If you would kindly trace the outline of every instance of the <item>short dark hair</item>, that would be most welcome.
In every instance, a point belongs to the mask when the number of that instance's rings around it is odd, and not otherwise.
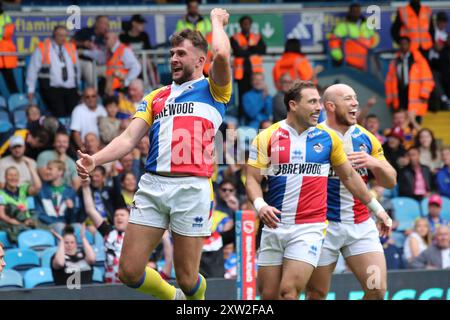
[[[223,185],[227,184],[231,184],[235,189],[236,187],[233,181],[229,179],[224,179],[220,182],[219,187],[220,189]]]
[[[99,15],[95,17],[95,23],[97,23],[100,19],[104,18],[108,18],[108,16],[106,15]]]
[[[399,43],[403,40],[405,40],[409,43],[411,43],[411,39],[407,36],[400,36],[398,40],[398,44]]]
[[[50,134],[45,128],[41,127],[34,127],[36,128],[31,128],[29,131],[30,135],[34,137],[41,143],[46,146],[49,142],[51,137],[50,138]]]
[[[208,50],[208,44],[206,40],[202,34],[198,31],[191,30],[189,29],[184,29],[184,30],[174,33],[172,37],[171,42],[172,47],[178,46],[179,45],[185,40],[189,40],[192,44],[195,47],[201,50],[206,54],[207,54]]]
[[[242,16],[239,20],[239,24],[243,24],[241,23],[245,20],[249,20],[251,24],[252,22],[253,24],[253,18],[252,20],[251,16],[247,15]]]
[[[290,110],[289,102],[292,100],[299,102],[301,99],[301,91],[305,89],[317,89],[316,85],[313,82],[309,81],[295,81],[293,84],[285,94],[284,97],[284,103],[287,109],[287,111],[291,111]]]
[[[284,52],[293,52],[300,53],[301,51],[301,43],[299,39],[291,38],[292,39],[288,39],[285,43],[285,47]]]
[[[200,4],[200,0],[186,0],[186,4],[188,7],[191,3],[195,2],[199,4]]]
[[[377,115],[373,114],[370,114],[366,116],[366,119],[375,118],[375,119],[379,119]]]
[[[64,228],[62,232],[62,234],[63,236],[67,235],[71,235],[70,234],[75,236],[75,231],[73,226],[69,224],[67,224]]]
[[[118,101],[117,97],[113,96],[106,96],[104,100],[103,104],[105,107],[109,105],[114,103],[114,104],[118,105]]]
[[[100,166],[96,166],[93,171],[96,172],[94,171],[98,171],[104,176],[106,176],[106,170],[103,166],[99,165]]]
[[[60,29],[68,30],[66,29],[68,28],[64,25],[56,25],[53,29],[52,34],[54,37],[55,32],[59,30]]]

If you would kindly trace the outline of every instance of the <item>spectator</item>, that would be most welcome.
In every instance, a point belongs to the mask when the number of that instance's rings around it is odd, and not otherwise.
[[[1,275],[1,274],[4,269],[4,268],[6,265],[5,258],[4,260],[5,254],[4,250],[4,246],[0,241],[0,277]]]
[[[118,111],[119,113],[118,101],[116,97],[106,97],[104,101],[104,106],[108,116],[99,118],[99,132],[102,143],[106,145],[107,144],[112,141],[115,137],[119,135],[121,122],[117,117]]]
[[[357,123],[360,124],[365,127],[366,125],[365,121],[368,114],[370,110],[377,102],[376,96],[371,96],[367,101],[365,106],[361,107],[360,108],[357,113]]]
[[[88,284],[92,283],[93,265],[95,264],[96,258],[95,252],[89,243],[85,235],[85,226],[83,225],[80,230],[80,236],[82,243],[82,250],[78,249],[77,244],[77,240],[72,226],[66,226],[62,236],[53,230],[52,232],[59,242],[57,251],[53,256],[51,260],[51,265],[54,282],[58,286],[67,286],[69,278],[76,272],[80,272],[80,284]]]
[[[411,264],[411,268],[416,269],[446,269],[450,268],[450,237],[449,228],[446,226],[439,226],[436,231],[435,236],[435,242],[425,250],[417,257],[415,258]]]
[[[239,21],[241,31],[233,35],[230,40],[231,46],[233,51],[234,59],[233,67],[234,71],[234,78],[238,84],[239,106],[239,112],[242,112],[243,95],[248,91],[252,89],[252,73],[264,73],[262,54],[263,56],[266,52],[266,45],[260,34],[258,34],[251,32],[252,20],[251,16],[242,16]]]
[[[386,260],[386,264],[387,270],[394,270],[405,269],[405,266],[403,256],[400,248],[398,248],[395,244],[395,240],[390,237],[386,238],[380,238],[384,251],[385,258]]]
[[[86,153],[90,154],[94,154],[100,150],[101,148],[101,144],[100,140],[96,134],[92,133],[88,133],[85,137],[84,144],[85,145]]]
[[[244,110],[243,124],[255,128],[253,129],[258,129],[261,122],[265,120],[269,120],[272,115],[272,97],[269,95],[267,86],[264,81],[264,73],[254,73],[252,76],[252,89],[244,94],[242,100],[243,112]]]
[[[402,109],[407,110],[410,116],[415,116],[417,121],[420,123],[422,118],[426,113],[428,108],[428,100],[434,87],[434,83],[431,71],[427,61],[419,51],[415,51],[410,46],[410,39],[402,36],[399,40],[399,49],[394,60],[390,63],[388,73],[385,81],[386,103],[392,110]]]
[[[43,151],[51,148],[52,144],[52,138],[50,132],[38,123],[33,123],[35,124],[30,125],[30,129],[26,131],[25,138],[25,156],[35,159],[38,157],[39,153]]]
[[[429,197],[428,202],[428,220],[431,232],[434,234],[437,229],[440,225],[450,226],[449,222],[445,220],[441,217],[442,207],[442,199],[438,194],[434,194]]]
[[[3,4],[4,3],[0,2],[0,18],[2,22],[0,28],[0,32],[2,36],[0,42],[0,51],[6,54],[0,59],[0,71],[3,76],[10,94],[17,93],[18,91],[16,81],[14,77],[13,70],[17,67],[18,59],[16,55],[17,51],[16,47],[14,43],[14,24],[11,18],[3,9]],[[14,55],[6,55],[8,53],[12,53]]]
[[[450,59],[447,42],[448,42],[448,34],[446,30],[448,23],[448,17],[446,12],[442,11],[437,13],[433,39],[434,39],[434,44],[432,49],[430,50],[429,55],[430,66],[432,70],[433,76],[435,83],[435,89],[432,94],[432,100],[434,97],[437,108],[434,111],[441,109],[446,110],[450,108],[450,102],[449,97],[450,93],[449,80],[444,77],[449,74],[449,71],[445,70],[446,67],[450,69],[450,66],[448,62]],[[432,107],[433,103],[429,106]]]
[[[95,22],[93,27],[87,27],[82,29],[75,33],[74,38],[78,49],[80,49],[80,64],[82,77],[88,87],[95,87],[95,83],[97,80],[97,76],[104,73],[106,60],[106,49],[105,38],[106,34],[109,30],[109,18],[105,15],[100,15],[95,18]],[[96,61],[97,74],[94,74],[94,66],[93,61]]]
[[[118,118],[122,119],[129,118],[134,115],[136,111],[138,106],[144,98],[144,82],[140,79],[133,79],[130,83],[127,96],[120,92],[119,91],[118,98],[118,104],[120,111]]]
[[[273,120],[275,123],[285,119],[287,115],[287,109],[284,103],[284,95],[289,89],[293,82],[293,81],[289,73],[284,73],[279,79],[277,86],[279,89],[273,98],[272,102],[273,110]]]
[[[52,38],[47,38],[38,45],[31,58],[28,68],[26,81],[28,88],[28,93],[30,104],[33,99],[36,86],[36,79],[39,79],[39,89],[42,97],[52,115],[56,117],[69,117],[72,111],[79,101],[78,88],[80,81],[80,67],[77,50],[74,44],[67,41],[68,36],[68,32],[65,26],[59,25],[54,28]]]
[[[120,162],[116,162],[116,167],[112,170],[117,172],[119,180],[121,180],[124,174],[129,172],[133,174],[135,177],[136,181],[138,180],[140,176],[138,175],[140,171],[140,153],[138,149],[134,149],[132,153],[127,154],[118,161]]]
[[[417,134],[418,130],[420,130],[420,125],[416,122],[414,117],[411,116],[404,110],[399,109],[393,112],[393,124],[392,128],[385,130],[384,134],[387,138],[392,131],[396,131],[397,135],[401,136],[403,145],[405,149],[409,149],[410,147],[414,145],[414,139]]]
[[[386,137],[381,134],[380,131],[380,122],[378,116],[374,114],[370,114],[366,116],[365,121],[365,128],[370,132],[379,140],[382,145],[386,142]]]
[[[36,210],[39,220],[50,228],[54,229],[60,234],[61,234],[66,224],[80,223],[79,210],[80,204],[75,190],[68,185],[64,183],[63,179],[65,170],[65,163],[60,160],[50,160],[47,165],[48,175],[49,180],[43,184],[42,188],[36,198]]]
[[[432,235],[429,224],[428,220],[425,218],[420,218],[415,221],[414,227],[414,231],[406,238],[404,246],[404,256],[406,260],[410,263],[429,246],[431,245]]]
[[[49,161],[54,160],[58,160],[62,161],[65,165],[65,170],[64,175],[62,180],[63,184],[71,185],[70,186],[77,191],[80,186],[81,181],[77,174],[76,165],[73,159],[68,156],[67,152],[69,147],[69,143],[70,137],[66,132],[62,131],[56,134],[54,141],[54,150],[50,150],[44,151],[40,153],[37,159],[37,166],[40,177],[45,181],[48,181],[48,169],[47,165]]]
[[[134,195],[137,189],[137,180],[133,173],[131,172],[125,172],[121,177],[120,179],[121,183],[121,195],[128,209],[132,209],[131,208],[133,204]]]
[[[310,81],[314,80],[315,76],[313,69],[307,57],[301,53],[301,44],[299,39],[288,39],[285,43],[285,47],[284,52],[281,56],[275,63],[273,70],[273,80],[278,90],[281,90],[280,82],[280,78],[285,74],[289,74],[291,79],[295,81],[296,80]]]
[[[0,189],[0,230],[4,230],[8,235],[9,241],[13,243],[17,243],[17,238],[20,232],[32,228],[40,227],[40,225],[32,216],[28,208],[28,197],[36,195],[39,191],[41,187],[41,182],[36,172],[32,169],[30,160],[24,160],[32,178],[31,183],[20,183],[20,172],[14,167],[7,167],[5,171],[4,178],[6,182],[4,189]]]
[[[131,81],[137,78],[141,72],[142,68],[139,62],[135,56],[131,48],[120,42],[118,35],[113,32],[108,32],[105,37],[107,51],[106,70],[106,87],[105,91],[108,95],[112,95],[116,91],[124,89],[128,87]]]
[[[83,103],[74,108],[72,113],[70,130],[72,130],[72,136],[77,148],[84,152],[87,150],[83,142],[87,133],[94,133],[97,137],[99,136],[98,123],[98,118],[108,116],[103,106],[97,103],[97,91],[93,87],[89,87],[84,90],[83,99]]]
[[[83,201],[84,199],[86,213],[92,221],[94,226],[104,238],[104,247],[106,255],[105,264],[105,283],[120,283],[118,275],[119,261],[126,229],[129,217],[129,212],[127,208],[117,208],[114,212],[113,225],[109,224],[105,218],[97,211],[93,201],[93,196],[88,182],[82,185]]]
[[[24,139],[20,136],[12,136],[10,139],[9,147],[11,155],[5,157],[0,160],[0,188],[3,188],[5,184],[5,170],[11,166],[16,168],[20,176],[18,182],[20,185],[26,183],[31,183],[35,173],[37,174],[36,169],[36,164],[35,160],[25,156],[25,143]]]
[[[400,196],[412,197],[419,201],[428,196],[433,189],[433,179],[431,171],[429,167],[424,165],[420,164],[420,154],[418,148],[413,147],[408,150],[407,155],[409,161],[408,165],[400,170],[398,179],[399,193]]]
[[[433,133],[430,129],[424,128],[420,130],[415,138],[415,147],[419,149],[420,155],[420,162],[425,165],[429,167],[433,173],[437,171],[442,165],[442,161],[440,156],[440,152],[438,149],[436,140]]]
[[[365,18],[361,13],[361,5],[358,3],[354,3],[350,5],[348,13],[344,21],[338,22],[330,36],[329,42],[330,52],[334,65],[340,65],[344,62],[348,65],[361,70],[367,70],[367,61],[368,51],[377,45],[377,38],[374,29],[367,25],[367,22]]]
[[[411,49],[415,51],[419,49],[424,54],[425,58],[429,49],[431,49],[433,42],[431,34],[433,34],[432,12],[429,7],[420,3],[420,0],[411,0],[408,5],[399,8],[394,22],[391,26],[391,35],[393,40],[400,45],[402,37],[408,37],[411,41]]]
[[[235,211],[239,210],[239,202],[236,196],[236,189],[233,183],[229,180],[221,180],[223,181],[219,184],[217,201],[215,209],[216,210],[227,214],[230,219],[234,220]]]
[[[199,10],[199,0],[186,0],[187,8],[187,12],[185,16],[181,19],[177,21],[175,32],[179,32],[185,29],[195,30],[200,32],[204,37],[211,32],[212,28],[211,21],[206,17],[200,15]]]
[[[41,118],[41,112],[38,106],[33,104],[26,108],[27,126],[28,131],[30,129],[30,125],[34,123],[39,123],[39,121]]]
[[[130,46],[135,54],[142,65],[143,63],[142,54],[141,50],[150,50],[151,46],[148,33],[145,30],[145,24],[147,21],[139,14],[133,15],[128,23],[123,23],[123,33],[119,37],[120,41],[125,44]],[[155,89],[159,84],[159,80],[158,73],[155,66],[152,62],[150,54],[146,54],[147,69],[146,68],[150,86]],[[142,78],[142,73],[139,77]]]
[[[444,165],[437,173],[436,176],[436,180],[439,193],[443,196],[449,197],[450,199],[450,147],[448,146],[447,146],[442,149],[441,154],[443,155],[441,155]]]

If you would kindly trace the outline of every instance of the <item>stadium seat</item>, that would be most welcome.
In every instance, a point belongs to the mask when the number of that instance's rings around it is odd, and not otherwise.
[[[104,283],[104,268],[94,267],[93,270],[93,277],[92,279],[94,283]]]
[[[35,229],[37,230],[28,230],[23,232],[19,234],[18,241],[19,248],[23,249],[30,248],[37,251],[41,251],[49,247],[55,246],[55,239],[51,232],[44,230]]]
[[[7,104],[6,99],[2,96],[0,96],[0,109],[5,109],[7,108]]]
[[[80,233],[80,228],[81,227],[78,226],[74,227],[75,231],[76,239],[77,237],[77,242],[78,246],[82,246],[82,243]],[[89,243],[89,244],[93,245],[94,243],[94,238],[92,234],[87,229],[85,233],[87,239]]]
[[[6,269],[13,269],[19,271],[24,271],[36,267],[40,265],[39,257],[37,253],[30,249],[21,249],[12,249],[6,250],[5,255]]]
[[[27,205],[29,210],[34,210],[35,208],[35,201],[34,197],[31,197],[31,196],[27,198]]]
[[[105,247],[96,245],[92,247],[96,255],[96,261],[95,266],[99,266],[100,267],[104,266],[105,261],[106,257],[104,248]]]
[[[441,217],[445,220],[450,221],[450,198],[444,197],[446,196],[441,196],[442,200],[442,206]],[[428,198],[426,198],[421,201],[421,204],[422,216],[425,216],[424,217],[428,215]]]
[[[414,221],[421,216],[419,203],[414,199],[406,197],[398,197],[392,199],[392,204],[394,212],[395,218],[399,223],[397,230],[402,231],[413,228]]]
[[[54,285],[54,281],[52,273],[52,270],[49,268],[42,268],[38,267],[40,268],[34,268],[29,270],[24,274],[24,278],[25,288],[34,288],[40,286],[45,286]]]
[[[30,105],[28,97],[24,94],[20,93],[15,93],[10,96],[8,100],[8,106],[10,111],[12,112],[17,109],[23,108],[27,108]],[[33,98],[33,104],[37,104],[37,102],[36,98]]]
[[[7,110],[0,107],[0,121],[10,122],[10,116],[8,111]]]
[[[13,129],[13,127],[9,120],[8,121],[2,120],[0,118],[0,134],[6,133],[11,130]]]
[[[23,286],[23,279],[20,273],[14,270],[10,269],[7,269],[0,273],[0,290],[10,289],[15,288],[22,288]]]
[[[50,247],[52,248],[48,248],[41,252],[41,266],[45,268],[51,268],[51,259],[56,252],[58,248],[59,247]]]
[[[25,107],[21,107],[14,110],[12,115],[13,117],[15,127],[19,129],[23,129],[26,128],[27,124],[26,108]]]
[[[12,248],[12,247],[11,243],[10,243],[6,232],[4,231],[0,231],[0,242],[4,245],[5,249],[7,249]]]

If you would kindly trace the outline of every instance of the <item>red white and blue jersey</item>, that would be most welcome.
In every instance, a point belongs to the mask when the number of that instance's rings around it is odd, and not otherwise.
[[[248,164],[259,169],[263,170],[262,174],[268,176],[268,195],[265,200],[269,204],[282,212],[280,218],[282,223],[289,224],[317,223],[326,221],[327,203],[327,182],[330,166],[341,166],[346,160],[342,143],[334,131],[322,128],[312,127],[299,134],[283,120],[262,131],[253,141],[249,157]]]
[[[331,170],[328,181],[328,206],[327,219],[331,221],[353,223],[358,224],[370,219],[370,214],[368,208],[356,198],[351,193],[340,180],[333,170]],[[352,125],[343,136],[340,132],[335,131],[337,135],[344,145],[344,151],[348,154],[352,152],[364,151],[378,160],[385,160],[382,147],[378,139],[371,133],[360,125]],[[367,183],[368,179],[368,170],[365,168],[355,170],[361,175],[363,180]],[[317,127],[332,130],[326,124],[326,122],[323,122]]]
[[[214,170],[214,138],[217,131],[222,122],[226,107],[226,103],[230,100],[232,87],[231,82],[224,87],[219,86],[210,78],[201,78],[178,85],[174,83],[156,90],[145,97],[138,107],[134,117],[143,119],[150,127],[149,137],[150,143],[150,148],[145,167],[146,172],[157,173],[180,173],[189,175],[211,177]]]

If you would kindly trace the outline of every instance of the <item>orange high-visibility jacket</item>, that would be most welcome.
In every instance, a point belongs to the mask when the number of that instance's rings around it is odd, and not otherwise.
[[[399,13],[402,24],[400,31],[400,36],[405,36],[411,39],[411,50],[416,50],[420,48],[423,50],[428,50],[433,46],[432,38],[429,32],[430,22],[431,17],[432,13],[431,9],[427,6],[421,5],[418,17],[412,6],[408,4],[408,5],[399,9]]]
[[[421,99],[428,100],[435,84],[428,63],[419,51],[412,51],[411,53],[414,61],[411,66],[409,72],[408,104],[408,111],[415,112],[416,115],[421,116],[426,114],[428,107],[428,101],[424,101]],[[401,56],[399,52],[395,58],[390,64],[385,82],[386,104],[393,107],[394,111],[399,108],[399,97],[397,71],[397,59]]]
[[[51,57],[50,52],[52,44],[51,45],[51,40],[50,38],[46,38],[43,42],[42,40],[38,45],[38,49],[41,51],[41,55],[42,67],[48,67],[49,69],[51,62]],[[77,60],[77,52],[75,44],[72,42],[65,42],[64,47],[69,55],[72,61],[74,66],[76,66]]]
[[[233,35],[233,38],[238,44],[241,47],[255,46],[259,41],[261,37],[259,34],[249,33],[249,40],[241,33],[237,33]],[[244,57],[235,57],[233,65],[234,71],[234,77],[237,81],[243,79],[244,73]],[[252,55],[249,57],[252,68],[252,73],[264,73],[263,65],[263,61],[261,55]]]
[[[313,69],[306,56],[302,54],[294,52],[285,52],[275,64],[273,70],[273,80],[278,90],[279,88],[279,80],[283,74],[288,73],[294,81],[297,80],[310,81],[313,77]]]
[[[209,68],[210,68],[213,57],[212,50],[211,51],[212,39],[212,32],[209,32],[206,36],[205,38],[208,44],[208,50],[206,60],[203,71],[204,74],[207,75],[209,74]]]
[[[13,53],[17,52],[17,50],[13,40],[14,31],[15,27],[11,20],[10,16],[4,13],[0,15],[0,52],[9,52]],[[10,56],[6,55],[0,57],[0,68],[8,69],[17,67],[17,60],[18,62],[17,56],[13,55]]]
[[[124,76],[125,78],[129,71],[129,70],[124,67],[123,58],[124,51],[128,46],[122,43],[121,43],[114,52],[112,56],[107,60],[106,65],[106,76],[113,76],[112,89],[116,90],[122,87],[121,80],[117,77],[113,75],[118,72]]]

